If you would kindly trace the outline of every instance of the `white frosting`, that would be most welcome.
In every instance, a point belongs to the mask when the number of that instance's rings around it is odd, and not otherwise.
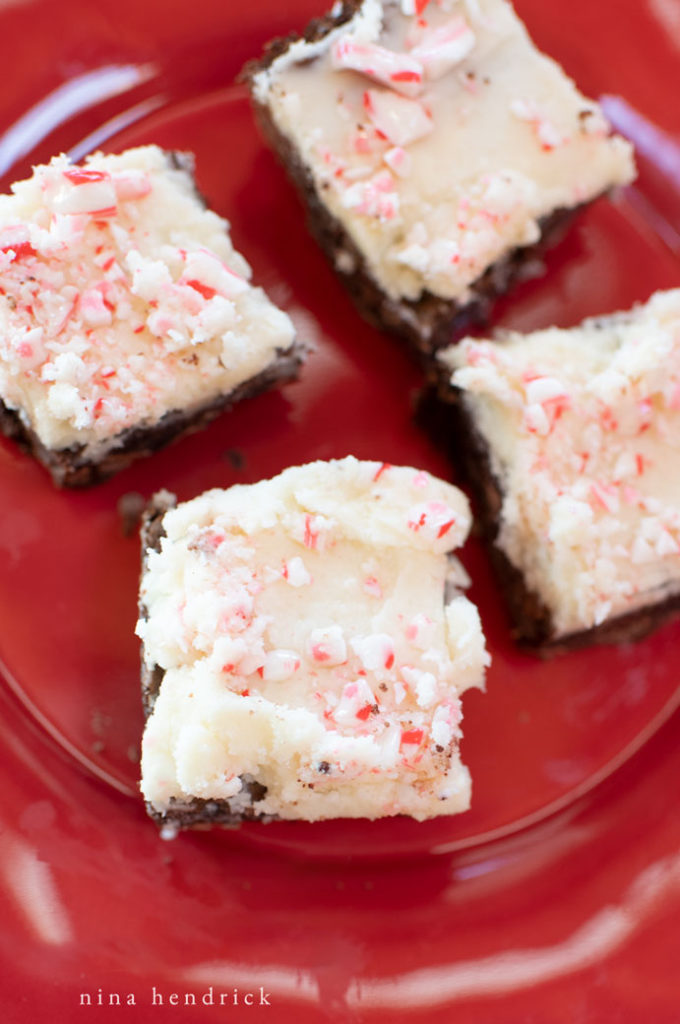
[[[471,522],[467,499],[455,488],[421,471],[349,459],[290,468],[271,481],[209,492],[166,513],[161,551],[149,553],[140,594],[149,616],[138,623],[146,664],[166,670],[143,740],[142,789],[145,797],[162,812],[172,797],[234,798],[241,790],[241,776],[251,776],[267,787],[266,797],[255,805],[256,814],[287,818],[374,817],[404,813],[420,819],[467,809],[471,783],[458,755],[461,692],[482,683],[487,657],[477,609],[458,592],[444,605],[449,552],[464,542]]]
[[[0,398],[29,424],[46,447],[57,449],[81,443],[93,457],[115,444],[115,436],[128,427],[152,425],[170,410],[199,408],[259,372],[294,341],[291,319],[273,306],[262,290],[249,285],[250,268],[230,243],[226,221],[203,207],[187,171],[175,169],[160,148],[151,145],[114,156],[95,155],[76,168],[63,156],[35,169],[32,178],[14,184],[11,195],[0,196]]]
[[[658,294],[630,313],[586,322],[573,330],[546,329],[526,336],[511,333],[498,342],[468,339],[442,353],[476,426],[490,448],[493,471],[504,493],[498,544],[550,610],[557,636],[584,629],[680,592],[680,289]]]
[[[538,221],[557,209],[581,204],[614,186],[629,182],[634,174],[630,145],[609,133],[609,127],[597,105],[583,97],[554,61],[538,53],[507,0],[443,0],[422,4],[406,0],[365,0],[354,18],[315,43],[297,42],[254,79],[254,96],[268,107],[276,126],[293,143],[313,177],[317,191],[365,257],[371,274],[390,297],[416,299],[425,291],[463,302],[469,299],[471,285],[508,250],[536,242],[540,233]],[[343,270],[349,269],[347,253],[339,255]]]

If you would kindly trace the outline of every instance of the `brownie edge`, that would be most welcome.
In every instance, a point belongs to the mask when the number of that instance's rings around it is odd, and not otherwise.
[[[263,822],[273,820],[272,816],[257,815],[254,805],[266,795],[266,787],[249,776],[242,776],[243,789],[239,795],[242,806],[244,792],[250,799],[250,804],[241,811],[234,813],[228,800],[192,798],[186,800],[170,799],[166,812],[159,812],[150,802],[146,802],[147,813],[170,837],[179,830],[189,828],[210,828],[215,825],[226,827],[237,827],[245,820],[255,818]],[[159,551],[165,531],[163,523],[164,514],[176,506],[178,498],[172,493],[163,489],[152,496],[143,514],[140,531],[142,554],[142,577],[145,571],[148,551]],[[141,658],[141,685],[143,710],[146,719],[151,713],[165,673],[158,664],[149,668]],[[140,599],[139,608],[140,618],[147,618],[147,609]]]

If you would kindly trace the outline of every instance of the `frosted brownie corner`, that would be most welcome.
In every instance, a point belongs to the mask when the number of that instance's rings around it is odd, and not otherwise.
[[[630,145],[612,133],[598,105],[583,96],[555,62],[537,51],[511,5],[504,0],[356,0],[337,4],[329,16],[311,23],[303,36],[272,41],[263,59],[247,67],[254,103],[265,132],[306,202],[311,228],[362,311],[372,322],[405,336],[424,358],[451,339],[453,332],[488,313],[492,298],[537,263],[537,256],[575,209],[635,176]]]
[[[227,223],[203,204],[194,184],[191,157],[147,146],[116,155],[95,154],[76,166],[63,156],[35,168],[31,178],[12,185],[12,193],[0,196],[0,429],[32,452],[44,464],[58,485],[84,486],[104,478],[183,433],[201,427],[237,400],[296,375],[303,356],[290,319],[250,282],[250,267],[230,242]]]
[[[440,421],[440,433],[464,464],[478,499],[479,511],[519,638],[548,652],[595,642],[624,642],[644,635],[680,609],[680,290],[659,293],[629,312],[590,320],[571,330],[552,328],[525,335],[512,332],[493,341],[468,339],[440,354],[443,375],[438,395],[446,411]]]
[[[146,517],[138,631],[143,643],[143,699],[147,717],[142,746],[142,791],[152,818],[170,829],[276,818],[314,820],[338,817],[376,817],[403,814],[419,819],[466,810],[470,797],[470,777],[459,756],[461,693],[472,686],[482,687],[487,657],[477,609],[459,590],[468,581],[452,552],[467,536],[471,517],[466,498],[458,489],[419,470],[348,459],[290,468],[271,480],[209,492],[175,507],[171,494],[159,494]]]

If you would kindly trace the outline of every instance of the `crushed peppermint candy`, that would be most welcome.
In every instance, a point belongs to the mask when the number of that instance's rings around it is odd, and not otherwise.
[[[369,118],[378,131],[396,147],[405,147],[433,131],[432,117],[421,103],[383,90],[367,89],[364,94],[364,108]]]
[[[429,79],[437,79],[448,73],[470,54],[476,43],[475,35],[464,17],[458,15],[438,27],[423,29],[419,36],[417,44],[411,49],[411,55],[420,61],[423,65],[425,77]]]

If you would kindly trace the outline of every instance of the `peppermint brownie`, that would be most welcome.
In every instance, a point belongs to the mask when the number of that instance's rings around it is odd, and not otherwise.
[[[268,137],[309,206],[310,225],[362,311],[377,324],[403,334],[424,356],[451,340],[451,330],[488,311],[490,297],[503,290],[529,265],[535,266],[537,250],[574,209],[635,176],[630,145],[612,133],[598,105],[583,96],[555,62],[537,51],[507,0],[348,0],[335,6],[331,15],[311,24],[303,37],[273,41],[264,58],[247,69],[256,108]]]
[[[35,169],[31,178],[14,184],[11,194],[0,196],[0,428],[30,449],[60,485],[79,486],[96,482],[186,431],[200,427],[238,399],[295,375],[302,357],[290,319],[249,282],[250,268],[231,245],[226,222],[205,206],[194,185],[190,159],[149,146],[114,155],[94,154],[79,167],[62,155]]]
[[[477,609],[459,592],[467,577],[450,553],[464,541],[471,523],[467,500],[459,490],[421,471],[349,458],[291,468],[269,481],[208,492],[175,508],[169,494],[158,495],[146,518],[138,632],[143,642],[143,694],[147,718],[142,747],[142,790],[152,817],[169,827],[235,823],[244,818],[322,819],[406,814],[420,819],[463,811],[469,804],[470,779],[458,753],[462,691],[482,684],[487,657]]]
[[[467,339],[439,354],[445,375],[439,392],[453,415],[445,432],[467,466],[520,639],[555,650],[593,641],[619,642],[643,635],[680,607],[680,289],[658,294],[630,312],[587,321],[572,330],[547,329],[524,336],[513,332],[494,341]]]

